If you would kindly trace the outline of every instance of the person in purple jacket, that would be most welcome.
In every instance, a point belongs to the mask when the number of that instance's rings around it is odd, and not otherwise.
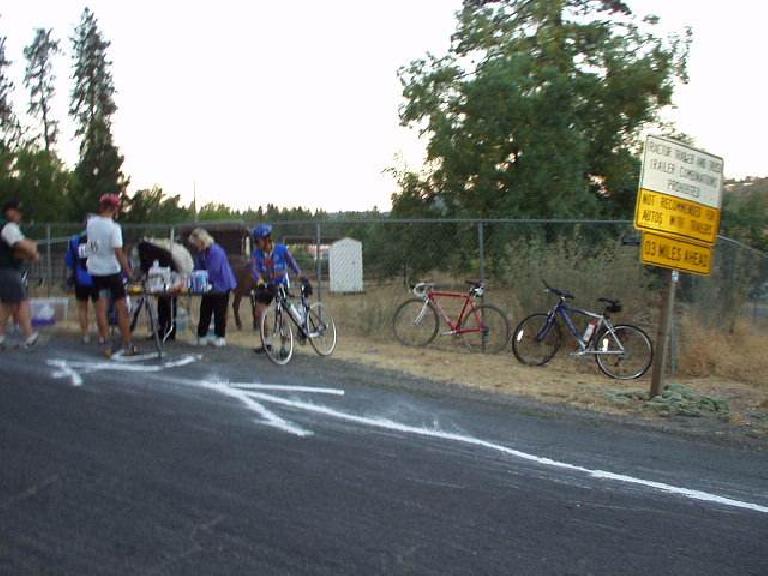
[[[214,346],[221,347],[226,345],[225,336],[229,297],[230,292],[236,288],[236,279],[231,268],[226,254],[223,248],[217,244],[207,231],[201,228],[197,228],[192,231],[188,239],[190,243],[197,251],[195,259],[195,270],[204,270],[208,272],[208,283],[212,286],[211,290],[202,296],[201,300],[197,339],[197,344],[205,345],[207,331],[213,315],[215,337],[211,342]]]

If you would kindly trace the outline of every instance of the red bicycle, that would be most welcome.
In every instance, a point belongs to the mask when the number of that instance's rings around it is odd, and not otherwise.
[[[397,309],[393,317],[393,331],[396,338],[401,344],[408,346],[427,346],[438,336],[441,317],[449,329],[439,334],[457,337],[471,350],[492,353],[504,350],[510,337],[510,328],[506,314],[496,306],[489,304],[477,304],[477,299],[483,296],[485,289],[483,282],[467,281],[470,286],[468,293],[449,291],[436,291],[433,283],[419,283],[411,287],[415,297],[403,302]],[[454,321],[440,304],[440,299],[464,299],[463,305],[457,318]]]

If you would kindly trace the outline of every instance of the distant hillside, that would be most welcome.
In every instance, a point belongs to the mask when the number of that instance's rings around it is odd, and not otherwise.
[[[748,177],[743,180],[734,180],[732,179],[724,181],[724,194],[743,195],[751,193],[764,194],[768,194],[768,177]]]

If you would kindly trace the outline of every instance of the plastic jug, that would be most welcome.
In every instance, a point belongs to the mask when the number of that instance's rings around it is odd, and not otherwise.
[[[177,310],[176,317],[176,329],[179,333],[187,331],[189,326],[189,314],[186,308],[180,305]]]
[[[208,272],[204,270],[199,270],[192,273],[190,277],[190,288],[191,292],[196,293],[204,293],[209,289],[208,284]]]
[[[159,267],[159,261],[155,260],[147,275],[147,291],[151,293],[165,292],[170,288],[170,267]]]

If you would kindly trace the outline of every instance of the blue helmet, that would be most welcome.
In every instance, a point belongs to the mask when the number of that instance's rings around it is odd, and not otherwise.
[[[264,238],[272,235],[272,224],[258,224],[252,231],[252,235],[255,239]]]

